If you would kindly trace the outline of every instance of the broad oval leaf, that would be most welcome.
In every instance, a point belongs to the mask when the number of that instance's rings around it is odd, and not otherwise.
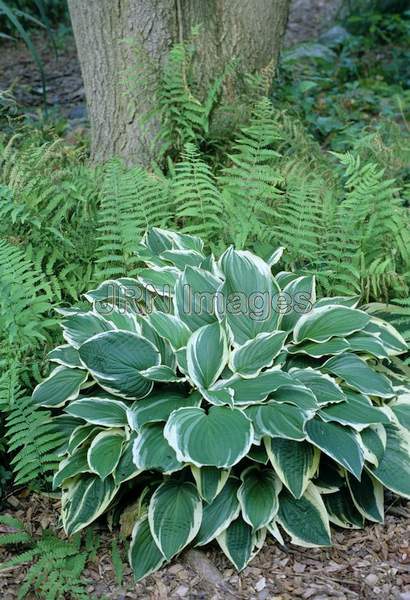
[[[372,475],[386,487],[401,496],[406,498],[410,498],[410,432],[406,429],[395,423],[384,426],[387,434],[385,451],[379,462],[378,467],[368,467]]]
[[[251,418],[254,423],[256,431],[262,436],[276,437],[295,440],[302,440],[306,438],[305,425],[308,420],[312,418],[313,413],[301,410],[299,407],[283,403],[270,402],[266,404],[253,406],[249,407],[245,412]]]
[[[219,469],[215,467],[203,467],[199,468],[191,464],[191,469],[199,493],[202,499],[207,503],[211,503],[214,499],[222,490],[230,474],[230,469]]]
[[[165,558],[169,560],[178,553],[193,540],[200,528],[202,517],[202,503],[195,486],[191,483],[178,481],[170,479],[161,484],[154,493],[150,502],[148,515],[151,532],[156,543]]]
[[[98,315],[90,311],[87,313],[80,313],[72,315],[62,321],[63,335],[64,339],[74,348],[77,349],[86,341],[95,335],[115,329],[114,325]]]
[[[324,501],[330,522],[343,528],[356,529],[362,528],[364,524],[364,517],[357,509],[351,498],[348,488],[344,487],[342,489],[334,493],[324,495]]]
[[[329,422],[327,423],[317,418],[310,420],[306,425],[307,439],[329,456],[348,470],[359,480],[363,466],[364,457],[360,439],[356,431],[338,424]]]
[[[111,427],[120,427],[128,424],[127,415],[127,406],[122,402],[118,400],[101,397],[84,397],[72,402],[69,406],[65,408],[65,412],[71,415],[82,419],[92,424]]]
[[[163,434],[163,425],[160,423],[148,423],[142,427],[140,432],[135,440],[133,448],[133,461],[137,468],[141,470],[157,470],[164,473],[171,473],[184,467],[177,459],[174,451],[168,443]]]
[[[164,430],[164,434],[169,443],[175,451],[179,461],[191,463],[198,467],[207,466],[213,466],[221,468],[229,468],[235,464],[248,453],[253,440],[253,428],[251,422],[241,410],[222,406],[212,406],[207,414],[202,408],[182,408],[175,411],[170,415]]]
[[[299,382],[311,390],[317,399],[317,403],[321,406],[342,401],[346,398],[343,391],[333,378],[309,367],[309,368],[302,369],[292,368],[289,373]]]
[[[57,347],[48,353],[48,358],[52,361],[64,366],[72,368],[78,368],[83,369],[84,367],[80,360],[79,354],[77,349],[68,344],[66,344]]]
[[[53,480],[53,489],[60,487],[64,481],[81,473],[91,472],[87,459],[87,449],[80,449],[79,451],[61,461],[58,470],[55,474]]]
[[[151,326],[154,328],[158,335],[168,340],[175,351],[186,346],[188,340],[192,333],[188,326],[177,316],[159,311],[153,311],[147,318]]]
[[[347,482],[353,502],[359,512],[367,519],[374,522],[383,523],[384,519],[384,494],[383,487],[380,482],[370,475],[364,470],[360,482],[348,474],[347,477]]]
[[[81,386],[87,381],[88,374],[83,370],[62,366],[55,368],[50,375],[45,380],[35,387],[32,397],[34,403],[45,407],[56,408],[64,406],[68,401],[73,400],[78,397]]]
[[[135,581],[139,581],[148,575],[159,569],[166,560],[156,544],[151,532],[147,515],[136,522],[132,533],[132,537],[129,550],[129,562],[132,568]]]
[[[111,476],[103,480],[95,475],[88,475],[69,480],[64,483],[62,491],[62,519],[65,532],[69,535],[73,535],[97,519],[106,510],[117,493],[118,489]]]
[[[391,384],[387,377],[376,372],[362,359],[351,353],[345,353],[342,355],[333,357],[326,362],[323,366],[323,370],[338,376],[344,380],[348,386],[366,395],[373,395],[385,398],[393,397],[394,392]]]
[[[239,516],[221,533],[217,536],[217,540],[224,553],[235,567],[238,572],[242,571],[253,557],[254,548],[257,540],[256,535],[252,532],[252,528]]]
[[[205,504],[203,508],[203,515],[201,525],[195,540],[195,545],[199,546],[207,544],[229,526],[231,522],[239,516],[240,510],[240,506],[237,494],[240,483],[238,479],[231,477],[230,476],[220,492],[210,504]]]
[[[316,301],[315,277],[310,275],[308,276],[302,276],[292,280],[283,288],[282,295],[285,295],[285,299],[290,301],[289,310],[281,316],[280,327],[288,333],[294,329],[295,325],[302,315],[311,310]]]
[[[103,480],[114,471],[120,459],[124,440],[124,432],[120,429],[112,429],[100,433],[94,438],[88,450],[87,457],[91,472],[95,473]]]
[[[307,442],[299,442],[292,440],[265,437],[264,440],[268,456],[275,471],[282,482],[295,498],[300,498],[318,469],[320,454],[319,450]]]
[[[249,467],[242,472],[241,477],[242,483],[238,492],[238,498],[241,506],[243,519],[251,526],[254,532],[268,525],[273,519],[277,512],[279,507],[278,496],[283,484],[276,476],[274,471],[270,468],[260,467],[255,465]]]
[[[222,306],[218,306],[218,312],[220,319],[225,318],[233,335],[234,341],[237,345],[242,345],[262,332],[271,332],[277,329],[279,315],[275,302],[280,291],[279,286],[273,278],[269,265],[260,258],[247,251],[237,251],[230,247],[221,257],[219,263],[221,270],[225,276],[225,280],[219,291],[218,300],[222,301]]]
[[[337,422],[343,425],[347,425],[359,431],[367,427],[371,424],[383,423],[385,424],[391,422],[386,413],[378,407],[374,407],[369,399],[365,396],[359,393],[349,390],[345,390],[346,400],[342,402],[322,408],[318,413],[322,420],[328,422],[332,421]]]
[[[143,399],[136,401],[128,411],[128,420],[130,428],[138,431],[145,423],[166,421],[171,413],[179,408],[200,406],[203,397],[197,391],[188,396],[184,394],[170,389],[166,389],[154,393]]]
[[[175,312],[176,316],[185,323],[190,330],[194,331],[203,326],[216,322],[217,318],[214,305],[216,293],[220,285],[220,281],[213,275],[207,271],[198,268],[188,267],[180,275],[176,283],[174,300]]]
[[[279,354],[283,347],[284,342],[288,333],[281,331],[273,332],[262,332],[252,339],[247,341],[244,345],[237,347],[231,355],[230,364],[231,371],[238,373],[241,377],[248,378],[253,378],[258,375],[262,368],[271,367],[275,358]]]
[[[200,388],[209,388],[216,380],[224,369],[228,359],[228,349],[226,335],[222,327],[218,322],[201,327],[190,337],[187,347],[187,360],[188,374],[193,383]]]
[[[158,351],[150,341],[134,333],[121,331],[114,331],[97,335],[86,342],[79,349],[81,360],[102,388],[114,394],[129,399],[141,398],[149,394],[154,384],[141,376],[140,371],[161,363],[160,355]]]
[[[325,307],[315,308],[310,312],[300,317],[295,326],[293,333],[294,342],[299,343],[305,340],[310,340],[318,342],[323,342],[328,340],[333,337],[344,337],[353,333],[353,332],[363,330],[370,320],[369,315],[362,311],[344,306],[323,306]]]
[[[301,498],[296,499],[287,491],[283,490],[279,497],[280,505],[277,519],[280,524],[291,537],[293,543],[306,547],[331,546],[331,538],[328,515],[322,499],[319,493],[313,484],[309,485]]]

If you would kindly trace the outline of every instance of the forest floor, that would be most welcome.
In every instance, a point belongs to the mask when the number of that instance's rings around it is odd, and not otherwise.
[[[173,560],[171,564],[138,583],[134,583],[130,568],[124,564],[124,576],[122,585],[117,585],[111,557],[112,536],[103,525],[98,531],[100,542],[97,561],[88,564],[83,576],[89,581],[87,589],[90,600],[106,598],[112,600],[163,600],[184,598],[188,600],[290,600],[296,598],[305,600],[346,599],[410,600],[410,502],[398,501],[387,509],[385,524],[370,524],[363,530],[333,530],[334,545],[331,549],[301,548],[288,544],[283,548],[270,539],[246,569],[238,575],[217,546],[206,547],[199,555],[192,550]],[[48,527],[57,530],[58,502],[44,496],[23,494],[8,497],[9,508],[3,511],[24,521],[33,537]],[[20,566],[0,574],[0,599],[15,600],[27,569]],[[13,556],[4,549],[0,549],[0,562]],[[36,599],[34,593],[28,600]]]

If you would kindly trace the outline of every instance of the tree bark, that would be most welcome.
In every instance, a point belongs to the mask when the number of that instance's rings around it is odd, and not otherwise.
[[[151,143],[156,131],[156,123],[151,123],[150,127],[142,126],[138,117],[152,107],[153,93],[149,88],[139,91],[131,109],[125,90],[124,81],[125,73],[135,59],[132,48],[123,41],[131,38],[138,49],[139,60],[146,56],[150,71],[159,73],[172,44],[189,37],[193,26],[200,25],[195,61],[195,73],[203,89],[235,58],[243,72],[253,72],[263,69],[273,70],[276,64],[288,14],[289,0],[68,0],[69,8],[82,71],[91,126],[92,158],[95,162],[104,161],[113,156],[122,156],[128,164],[138,162],[147,164],[150,160]],[[229,96],[235,95],[236,87],[234,82],[228,91]]]

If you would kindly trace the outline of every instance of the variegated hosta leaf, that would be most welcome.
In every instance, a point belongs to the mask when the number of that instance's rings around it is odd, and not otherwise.
[[[288,332],[292,331],[295,325],[302,315],[311,310],[316,301],[315,278],[312,276],[301,276],[288,283],[283,289],[283,295],[285,295],[285,299],[290,301],[289,309],[282,316],[280,323],[280,328]]]
[[[262,445],[257,446],[259,445],[254,444],[251,448],[247,455],[247,457],[254,461],[255,462],[265,465],[268,463],[269,459],[268,455],[264,446]]]
[[[75,417],[78,417],[92,424],[111,427],[120,427],[128,424],[127,417],[127,406],[119,400],[101,397],[94,397],[90,396],[81,398],[71,403],[64,411]]]
[[[267,404],[252,406],[248,407],[245,411],[246,415],[251,418],[257,433],[261,436],[279,437],[280,438],[296,440],[300,441],[306,438],[305,427],[306,422],[313,417],[313,413],[301,410],[300,408],[289,404],[272,402]]]
[[[336,423],[324,422],[318,418],[310,420],[306,425],[307,439],[330,457],[340,464],[353,474],[359,480],[364,463],[364,456],[360,438],[356,431],[348,427],[344,427]]]
[[[383,359],[388,357],[388,353],[382,341],[375,335],[362,331],[349,336],[346,341],[349,345],[350,351],[367,354]]]
[[[242,345],[262,332],[271,332],[276,330],[279,317],[275,301],[280,289],[272,275],[269,265],[260,258],[247,251],[235,251],[231,246],[220,258],[219,264],[225,280],[220,289],[220,296],[223,306],[218,306],[218,312],[221,319],[225,317],[233,336],[235,344]]]
[[[250,378],[257,377],[262,368],[272,366],[274,360],[283,348],[284,341],[287,336],[287,332],[278,331],[273,332],[263,332],[259,334],[253,339],[249,340],[243,345],[236,348],[231,356],[230,363],[230,367],[232,371],[238,373],[241,377]]]
[[[161,253],[160,258],[167,261],[172,262],[174,266],[183,271],[187,266],[196,267],[200,267],[204,260],[204,256],[196,251],[190,250],[167,250]]]
[[[221,491],[226,483],[230,473],[230,470],[223,469],[219,469],[215,467],[203,467],[199,468],[191,464],[191,469],[199,493],[202,499],[209,505]]]
[[[343,379],[352,388],[366,395],[373,395],[385,398],[393,397],[394,393],[391,383],[386,377],[376,372],[362,359],[355,355],[350,353],[345,353],[341,355],[333,357],[327,361],[322,367],[326,372],[331,373]]]
[[[276,438],[264,438],[266,449],[271,463],[282,482],[292,494],[296,498],[300,498],[318,469],[320,453],[315,447],[308,443]]]
[[[337,464],[329,459],[324,455],[322,455],[322,459],[319,466],[319,472],[313,482],[317,490],[322,494],[331,494],[338,491],[345,486],[345,470]]]
[[[72,432],[70,436],[69,441],[67,448],[68,454],[72,454],[83,444],[92,436],[93,437],[102,429],[91,424],[86,425],[81,425],[75,428]]]
[[[254,555],[254,549],[257,542],[257,534],[252,532],[252,528],[240,517],[239,517],[217,536],[217,540],[224,553],[239,572],[243,570]]]
[[[136,432],[132,432],[128,441],[124,444],[121,456],[113,475],[116,486],[135,477],[142,472],[135,464],[133,458],[133,453],[134,443],[137,436]]]
[[[319,308],[325,306],[335,306],[333,305],[343,306],[351,308],[356,308],[360,301],[360,296],[352,296],[354,297],[346,296],[336,296],[334,297],[325,297],[317,300],[315,304],[315,308]]]
[[[316,411],[319,407],[316,397],[310,389],[301,384],[291,384],[282,386],[270,395],[270,400],[273,401],[282,403],[284,402],[298,407],[303,410],[307,411],[311,410]]]
[[[377,467],[382,459],[385,451],[387,438],[386,430],[383,425],[372,425],[360,432],[361,444],[363,448],[365,460],[373,465]]]
[[[293,367],[290,371],[291,376],[299,382],[311,390],[315,396],[319,405],[322,406],[328,404],[339,402],[345,400],[345,396],[341,387],[337,384],[335,380],[328,375],[315,370],[311,368],[299,369]]]
[[[177,316],[158,311],[156,311],[149,314],[147,318],[150,324],[155,330],[159,336],[168,340],[174,350],[177,350],[186,346],[188,340],[192,333],[188,326]]]
[[[386,487],[396,493],[410,499],[410,432],[398,424],[392,423],[384,426],[387,435],[385,451],[379,462],[377,467],[370,467],[371,474]]]
[[[187,350],[187,361],[188,373],[191,380],[197,387],[207,389],[214,383],[224,369],[228,359],[228,349],[226,335],[222,327],[218,321],[212,324],[204,326],[195,331],[188,341]]]
[[[384,521],[384,497],[383,486],[374,478],[365,471],[363,471],[360,482],[348,474],[347,478],[347,482],[353,502],[359,512],[368,520],[381,523]]]
[[[347,488],[345,487],[339,491],[331,494],[326,494],[323,498],[329,518],[330,522],[343,528],[361,529],[364,525],[364,517],[357,509],[352,501],[350,494]]]
[[[133,450],[133,461],[137,468],[141,470],[157,470],[166,473],[171,473],[184,467],[177,459],[174,451],[168,443],[163,434],[163,423],[148,423],[141,428],[140,432],[135,440]]]
[[[148,515],[151,532],[156,543],[165,558],[169,560],[178,553],[193,540],[200,528],[202,517],[202,503],[196,488],[192,483],[169,479],[159,486],[151,498]]]
[[[203,250],[203,243],[201,239],[192,235],[184,234],[156,227],[151,227],[144,235],[141,241],[141,246],[146,248],[155,256],[167,250],[192,250],[202,254]]]
[[[378,336],[380,340],[381,340],[389,355],[397,355],[408,351],[408,345],[399,332],[391,325],[385,321],[384,321],[373,316],[364,330],[365,331]]]
[[[237,495],[240,483],[237,478],[229,477],[221,491],[210,504],[204,504],[203,509],[203,513],[201,525],[195,540],[195,545],[199,546],[207,544],[229,526],[231,522],[239,516],[240,510],[240,505]]]
[[[35,387],[32,397],[34,403],[46,407],[58,408],[64,406],[69,400],[73,400],[78,397],[82,385],[86,382],[88,375],[84,370],[63,366],[57,366],[48,377]]]
[[[162,383],[182,383],[186,379],[181,377],[176,374],[174,369],[166,365],[156,365],[140,371],[140,375],[149,381],[157,382]]]
[[[136,313],[122,309],[120,309],[116,306],[112,306],[109,310],[105,310],[100,313],[103,318],[114,326],[113,328],[115,329],[134,332],[134,333],[141,334],[141,327],[138,321]]]
[[[238,492],[238,498],[241,506],[243,519],[251,526],[254,532],[268,525],[273,519],[277,512],[279,507],[278,496],[282,486],[281,481],[277,478],[273,469],[256,466],[249,467],[242,472],[241,477],[242,483]]]
[[[141,398],[149,394],[154,384],[141,376],[140,371],[152,366],[160,364],[160,354],[153,344],[145,338],[130,332],[114,331],[97,335],[86,342],[79,349],[81,359],[91,374],[98,382],[102,388],[114,394],[129,399]]]
[[[351,347],[348,341],[344,338],[331,338],[324,342],[314,342],[310,341],[297,345],[292,345],[288,347],[288,352],[291,354],[305,354],[314,358],[321,358],[330,355],[337,355],[349,350]]]
[[[60,487],[64,481],[81,473],[91,472],[87,459],[87,449],[80,449],[71,456],[69,456],[60,463],[58,471],[55,474],[53,480],[53,489]]]
[[[220,281],[212,274],[202,269],[187,267],[178,278],[175,289],[174,303],[176,316],[184,322],[192,332],[203,326],[213,323],[217,321],[214,305],[216,293],[220,285]]]
[[[331,538],[328,515],[324,504],[320,494],[313,484],[309,484],[301,499],[295,499],[290,493],[285,490],[281,492],[279,500],[280,504],[279,511],[276,519],[285,530],[292,537],[292,542],[298,545],[306,547],[327,546],[331,545]]]
[[[400,394],[396,400],[389,404],[389,406],[394,414],[400,425],[410,431],[410,393],[406,393],[404,394]]]
[[[285,247],[278,247],[269,257],[266,261],[270,267],[271,267],[278,263],[280,260],[282,256],[285,249]]]
[[[253,429],[251,421],[246,417],[243,411],[222,406],[210,407],[208,414],[202,408],[182,408],[175,411],[170,415],[164,430],[164,435],[175,452],[179,461],[193,464],[198,467],[207,466],[213,466],[221,468],[228,468],[240,461],[248,452],[253,440]]]
[[[179,269],[169,266],[160,267],[154,266],[151,268],[143,268],[138,271],[138,280],[144,287],[160,296],[172,296],[174,292],[176,281],[180,273]]]
[[[113,429],[99,433],[93,440],[88,450],[87,457],[91,472],[95,473],[103,480],[114,471],[120,459],[124,440],[124,433],[122,429]]]
[[[212,389],[216,390],[226,388],[233,390],[234,398],[234,404],[239,406],[242,405],[256,404],[264,401],[270,393],[275,391],[285,385],[293,384],[294,380],[289,374],[275,367],[260,373],[255,379],[245,379],[235,375],[227,380],[222,380]]]
[[[302,315],[297,322],[293,331],[293,338],[296,344],[306,340],[310,340],[318,342],[323,342],[328,340],[333,337],[344,337],[362,329],[369,323],[370,319],[369,315],[362,311],[355,309],[342,306],[324,306],[319,308],[315,308],[307,314]]]
[[[62,491],[62,518],[64,529],[67,535],[72,535],[85,527],[97,519],[101,514],[105,512],[119,489],[115,484],[111,476],[102,480],[96,475],[84,475],[77,478],[67,480],[64,484]]]
[[[141,400],[136,401],[128,411],[128,420],[130,428],[138,431],[145,423],[166,421],[171,413],[179,408],[200,406],[203,397],[196,391],[188,396],[176,391],[167,389],[156,392]]]
[[[390,420],[386,413],[379,408],[373,406],[370,400],[362,394],[349,390],[343,390],[346,396],[346,400],[340,403],[328,406],[321,409],[318,413],[322,419],[327,422],[332,421],[337,422],[343,425],[347,425],[359,431],[367,427],[371,424],[383,423],[386,424],[390,422]]]
[[[57,347],[48,353],[48,358],[52,361],[64,366],[74,368],[84,368],[80,360],[79,354],[77,349],[68,344],[66,344]]]
[[[80,313],[72,315],[62,321],[63,335],[64,339],[72,346],[77,349],[86,341],[97,334],[109,331],[116,329],[114,325],[99,315],[91,311],[86,313]]]
[[[135,581],[139,581],[148,575],[154,572],[163,565],[166,560],[156,544],[151,532],[147,516],[144,516],[136,522],[132,533],[132,537],[129,550],[129,562],[132,567]]]

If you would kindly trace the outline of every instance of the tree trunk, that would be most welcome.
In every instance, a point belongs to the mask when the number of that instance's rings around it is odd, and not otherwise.
[[[216,77],[233,58],[238,61],[243,72],[253,72],[263,69],[273,70],[276,64],[288,13],[289,0],[68,0],[70,13],[81,65],[91,125],[92,159],[97,162],[106,160],[114,155],[123,157],[128,163],[139,162],[147,164],[150,159],[150,143],[155,135],[156,125],[142,126],[137,116],[150,110],[154,94],[148,89],[140,90],[131,108],[125,92],[124,77],[135,56],[130,45],[123,41],[131,38],[138,48],[140,60],[149,62],[150,71],[159,72],[172,43],[188,38],[194,25],[201,25],[198,39],[195,68],[200,84],[205,88],[208,82]],[[235,94],[235,85],[232,85],[229,95]]]

